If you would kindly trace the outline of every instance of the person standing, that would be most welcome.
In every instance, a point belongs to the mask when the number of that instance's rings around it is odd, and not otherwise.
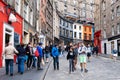
[[[33,47],[33,53],[34,53],[33,57],[33,61],[32,68],[36,68],[36,64],[37,58],[35,55],[35,52],[37,48],[36,49],[36,44],[34,44]]]
[[[71,46],[67,55],[67,59],[69,60],[69,73],[74,72],[74,61],[75,55],[73,51],[73,48]]]
[[[58,45],[56,45],[52,48],[52,52],[53,62],[54,70],[56,70],[56,66],[57,66],[57,70],[59,70],[59,56]]]
[[[90,58],[92,53],[90,45],[88,44],[86,48],[87,58],[88,58],[88,62],[90,62]]]
[[[38,47],[37,45],[37,48],[39,55],[37,58],[38,62],[37,63],[37,70],[43,70],[41,67],[41,63],[43,56],[43,54],[42,43],[39,43]]]
[[[22,42],[17,49],[19,53],[18,56],[18,73],[23,74],[24,72],[24,67],[25,57],[25,53],[24,44]]]
[[[30,68],[32,63],[33,51],[32,43],[28,43],[28,44],[25,50],[26,50],[26,54],[28,57],[27,64],[27,68],[29,71]]]
[[[49,55],[50,53],[50,49],[48,45],[48,43],[45,47],[45,59],[47,64],[48,62]]]
[[[78,45],[76,43],[73,48],[74,48],[73,51],[75,56],[74,61],[74,69],[76,70],[77,59],[78,55]]]
[[[94,52],[96,53],[96,56],[98,56],[98,47],[97,44],[94,48]]]
[[[86,52],[86,46],[83,44],[80,45],[79,43],[80,47],[79,46],[78,50],[80,61],[81,71],[82,73],[84,69],[84,72],[88,72],[88,70],[86,68],[87,55]]]
[[[18,51],[14,48],[16,47],[12,46],[12,43],[9,43],[7,47],[5,47],[5,49],[3,53],[4,56],[5,54],[5,63],[6,75],[8,75],[9,73],[9,69],[10,67],[10,76],[13,76],[13,68],[14,58],[14,54],[17,53],[18,55]]]

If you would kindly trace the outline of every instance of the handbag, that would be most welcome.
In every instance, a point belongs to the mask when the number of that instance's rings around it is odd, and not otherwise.
[[[37,58],[39,55],[39,53],[37,49],[36,49],[35,53],[34,53]]]

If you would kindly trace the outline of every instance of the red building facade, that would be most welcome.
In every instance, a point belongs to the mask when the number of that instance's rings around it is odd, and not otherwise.
[[[1,68],[4,64],[4,58],[3,60],[2,56],[6,43],[11,42],[12,42],[13,45],[16,45],[20,43],[21,41],[22,43],[22,38],[23,26],[22,28],[23,24],[23,19],[20,15],[15,12],[14,11],[11,7],[7,5],[2,1],[0,1],[0,46],[1,44],[0,49],[0,66]],[[11,12],[12,13],[15,15],[16,19],[16,21],[14,22],[10,22],[9,20]]]
[[[97,31],[94,33],[94,45],[96,46],[97,44],[98,48],[98,52],[101,53],[101,30]]]

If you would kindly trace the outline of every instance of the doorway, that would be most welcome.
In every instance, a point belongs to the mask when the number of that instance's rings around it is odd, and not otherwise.
[[[118,56],[120,56],[120,40],[117,41],[118,49]]]
[[[106,43],[104,43],[104,54],[107,54],[106,49]]]
[[[7,46],[7,45],[10,41],[10,37],[12,36],[6,33],[5,36],[5,46]]]
[[[3,52],[6,46],[7,46],[7,43],[11,42],[12,43],[12,46],[14,44],[14,28],[12,26],[6,23],[4,23],[4,25],[3,25]],[[5,66],[5,58],[3,59],[2,64],[3,67]],[[5,56],[4,57],[5,57]]]

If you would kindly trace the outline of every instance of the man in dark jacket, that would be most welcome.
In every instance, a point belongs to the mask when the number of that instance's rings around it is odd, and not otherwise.
[[[28,43],[28,44],[25,50],[26,50],[26,55],[28,56],[27,65],[28,71],[32,63],[33,54],[33,50],[32,43]]]
[[[24,44],[21,43],[17,49],[19,53],[18,56],[18,72],[22,74],[24,73],[24,67],[25,57],[25,53]]]

